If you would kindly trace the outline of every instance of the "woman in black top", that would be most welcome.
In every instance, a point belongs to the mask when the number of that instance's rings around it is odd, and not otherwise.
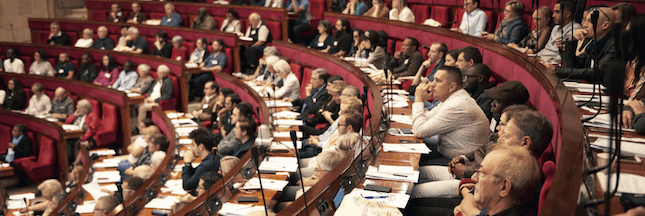
[[[25,101],[26,97],[25,93],[22,89],[17,79],[13,78],[8,81],[6,94],[4,102],[2,106],[5,109],[17,110],[21,110],[25,108]]]
[[[360,42],[359,40],[362,35],[364,35],[364,31],[361,29],[356,28],[352,33],[353,41],[353,43],[351,49],[347,56],[354,56],[358,50],[358,46]]]
[[[163,30],[159,30],[156,34],[156,41],[154,44],[154,48],[152,56],[153,55],[158,56],[166,58],[170,58],[172,55],[172,48],[173,48],[172,44],[167,42],[167,40],[168,34]]]
[[[79,73],[75,74],[74,79],[82,81],[89,83],[93,83],[93,81],[97,78],[99,73],[99,69],[97,65],[95,64],[94,63],[90,53],[85,52],[82,56],[82,64],[81,62]]]

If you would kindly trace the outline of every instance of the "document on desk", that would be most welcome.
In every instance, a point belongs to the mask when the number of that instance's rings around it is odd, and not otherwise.
[[[409,107],[408,101],[402,101],[398,100],[400,101],[388,101],[386,104],[386,106],[390,107],[399,108],[404,108]]]
[[[174,196],[167,196],[163,198],[155,198],[145,205],[145,208],[158,209],[171,209],[174,204],[179,202],[178,198]]]
[[[101,191],[101,187],[96,180],[96,175],[95,178],[92,182],[85,184],[82,187],[95,199],[93,200],[97,200],[101,197],[105,196],[109,196],[109,194]],[[117,176],[119,176],[118,173]]]
[[[80,214],[88,214],[93,212],[96,204],[96,201],[85,201],[84,200],[83,205],[78,205],[76,209],[76,212]]]
[[[378,170],[379,173],[389,174],[396,175],[414,175],[414,168],[410,166],[404,166],[384,165],[379,165]]]
[[[184,115],[184,113],[175,112],[173,113],[167,113],[167,117],[171,119],[175,119],[180,117]]]
[[[183,127],[179,128],[175,128],[175,130],[179,135],[180,136],[188,136],[189,133],[198,128],[196,127]]]
[[[82,128],[76,125],[68,124],[63,124],[62,127],[65,131],[73,131],[82,130]]]
[[[93,150],[89,151],[89,155],[96,154],[99,156],[103,156],[114,155],[116,154],[115,150],[111,149],[106,149],[108,150]]]
[[[595,95],[593,99],[591,99],[591,95],[572,95],[574,101],[579,102],[586,102],[591,100],[591,102],[598,103],[600,102],[600,97],[597,95]],[[602,96],[602,103],[604,104],[608,104],[610,99],[610,97],[608,96]]]
[[[297,117],[301,114],[300,113],[292,111],[282,111],[274,113],[272,115],[277,118],[288,118],[292,119]]]
[[[265,189],[273,190],[278,191],[282,191],[284,188],[288,183],[288,181],[279,180],[267,179],[262,179],[262,187]],[[243,187],[243,189],[260,189],[260,183],[259,179],[254,177],[247,181]]]
[[[350,193],[350,194],[359,196],[365,198],[369,198],[369,200],[376,201],[381,203],[399,208],[406,208],[410,195],[405,194],[391,193],[385,193],[365,190],[357,188],[354,188]]]
[[[410,94],[405,90],[399,89],[385,89],[381,90],[382,94],[395,94],[406,95]]]
[[[7,207],[7,209],[18,209],[27,207],[26,203],[22,200],[8,200],[6,201]]]
[[[597,88],[598,90],[599,85],[596,85],[588,83],[582,83],[566,81],[563,81],[564,85],[567,87],[572,88],[576,88],[581,89],[579,88],[586,89],[593,89],[595,85],[596,90]],[[602,89],[605,90],[606,88],[602,85],[600,85],[601,90]]]
[[[105,159],[101,161],[103,162],[95,163],[93,164],[93,168],[116,168],[118,165],[120,161],[121,160],[115,159]]]
[[[245,216],[253,212],[259,211],[264,212],[264,207],[262,206],[258,206],[242,204],[230,203],[229,204],[228,202],[223,204],[221,209],[217,212],[219,215],[226,216]]]
[[[412,125],[413,121],[411,116],[409,115],[405,115],[394,114],[390,115],[390,120],[396,122],[405,124]]]
[[[270,157],[265,157],[265,158],[262,163],[267,162],[280,163],[297,164],[298,162],[297,158],[293,157],[284,157],[272,156],[268,156]]]
[[[18,200],[23,201],[23,198],[26,198],[28,200],[35,199],[35,193],[21,193],[23,194],[18,194],[10,195],[9,198],[11,200]]]
[[[185,66],[188,68],[194,68],[198,67],[198,64],[190,62],[189,63],[185,63]]]
[[[274,137],[279,138],[290,138],[290,132],[288,131],[284,132],[276,132],[274,133]],[[303,133],[301,131],[297,131],[296,134],[296,135],[298,138],[302,138],[303,137]]]
[[[303,125],[303,121],[301,120],[283,119],[276,119],[275,121],[274,119],[274,124],[275,124],[279,126],[301,126]]]
[[[183,145],[187,145],[192,143],[192,139],[179,139],[178,143]]]
[[[280,142],[276,142],[272,143],[271,148],[271,150],[281,150],[294,149],[293,142],[291,141],[282,141]],[[302,148],[302,142],[300,141],[296,141],[296,146],[297,144],[299,150],[300,149]]]
[[[119,171],[98,171],[94,173],[94,181],[96,181],[98,183],[110,183],[119,182],[120,180],[120,175]]]
[[[641,194],[645,195],[645,176],[635,175],[636,174],[621,173],[620,175],[617,193],[616,196],[620,196],[623,194],[621,193]],[[603,191],[607,191],[607,174],[598,171],[597,175],[598,183],[602,187]],[[611,182],[610,187],[611,189],[615,188],[616,176],[614,172],[611,176]]]
[[[630,142],[625,140],[621,140],[621,153],[625,154],[634,155],[638,156],[645,157],[645,144],[643,143]],[[605,137],[601,138],[599,138],[595,141],[591,143],[591,147],[606,150],[604,149],[609,149],[610,145],[610,139]],[[613,145],[612,148],[614,147]]]
[[[383,151],[386,152],[390,152],[409,153],[413,153],[428,154],[432,151],[423,143],[413,144],[409,144],[387,143],[383,143]]]
[[[180,119],[172,119],[171,122],[175,127],[197,127],[198,125],[197,123],[190,119],[184,118]]]
[[[132,92],[133,93],[127,93],[127,96],[130,97],[134,97],[141,96],[141,94],[140,93],[136,93]]]
[[[269,101],[265,101],[268,107],[291,107],[292,105],[292,103],[291,102],[287,102],[278,100],[271,100]]]
[[[412,182],[417,183],[418,181],[419,175],[419,171],[414,171],[414,174],[410,175],[398,174],[390,174],[382,173],[378,172],[378,168],[377,168],[373,166],[370,166],[365,174],[366,178],[387,180],[400,181]]]
[[[291,163],[273,162],[265,161],[260,164],[259,169],[263,171],[267,171],[286,172],[296,172],[298,167],[297,161],[296,163]]]

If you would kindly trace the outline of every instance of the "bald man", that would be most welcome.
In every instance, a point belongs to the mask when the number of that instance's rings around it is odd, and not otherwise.
[[[610,33],[612,30],[612,25],[615,21],[615,15],[613,10],[608,7],[601,7],[592,10],[583,20],[583,28],[573,32],[571,41],[566,42],[565,51],[563,57],[563,67],[556,67],[549,65],[546,66],[552,68],[557,76],[561,78],[582,79],[592,83],[598,83],[602,81],[602,72],[599,70],[607,63],[617,58],[617,50],[615,47],[614,40]],[[576,47],[577,41],[586,39],[585,38],[597,39],[597,45],[591,46],[583,53],[573,58]],[[593,13],[598,13],[597,27],[594,32],[591,18]],[[598,56],[594,59],[593,52],[598,52]],[[596,74],[593,67],[598,67],[598,74]]]
[[[66,89],[59,87],[55,90],[55,94],[53,100],[51,101],[52,105],[50,112],[50,118],[54,118],[56,119],[63,120],[74,113],[75,107],[73,99],[67,96]]]
[[[94,216],[103,216],[108,215],[118,204],[119,206],[119,202],[117,198],[113,196],[103,196],[97,200],[96,204],[94,208]]]
[[[248,48],[247,59],[247,64],[248,74],[252,74],[257,66],[258,64],[257,56],[263,53],[265,47],[265,43],[270,43],[273,39],[272,35],[268,28],[262,21],[260,15],[256,13],[252,13],[249,17],[250,24],[246,32],[245,37],[249,37],[253,39],[253,44]]]

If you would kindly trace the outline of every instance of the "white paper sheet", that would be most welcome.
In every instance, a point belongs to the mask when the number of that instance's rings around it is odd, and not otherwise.
[[[409,115],[404,115],[394,114],[392,115],[390,120],[396,122],[405,124],[412,125],[413,121],[411,116]]]
[[[264,207],[262,206],[247,205],[243,204],[229,203],[223,203],[221,210],[217,212],[219,215],[226,216],[244,216],[250,213],[258,211],[264,211]]]
[[[388,143],[383,143],[383,151],[386,152],[390,152],[411,153],[415,153],[428,154],[432,151],[423,143],[415,144],[408,144]]]
[[[267,179],[262,179],[262,187],[265,189],[280,191],[282,191],[284,188],[288,183],[288,181],[279,180]],[[260,182],[258,178],[253,178],[249,180],[248,180],[243,187],[243,189],[260,189]]]
[[[404,181],[417,183],[418,181],[419,175],[419,171],[414,171],[414,175],[395,175],[389,174],[379,173],[377,168],[373,166],[369,166],[369,167],[366,173],[365,172],[366,178],[377,179],[387,180],[400,181]]]
[[[278,119],[274,120],[274,123],[279,126],[290,126],[288,127],[295,126],[301,126],[303,125],[303,121],[301,120],[281,119]]]
[[[642,143],[630,142],[626,140],[621,140],[621,152],[624,153],[631,155],[642,156],[640,157],[645,157],[645,144]],[[610,144],[610,140],[607,138],[598,138],[597,140],[591,143],[591,147],[602,149],[604,150],[609,148]]]
[[[104,192],[100,191],[101,188],[96,180],[93,180],[95,181],[83,185],[82,187],[96,200],[104,196],[109,196],[109,194]]]
[[[184,113],[181,113],[175,112],[173,113],[167,113],[167,117],[171,119],[175,119],[180,117],[184,115]]]
[[[645,177],[633,174],[621,173],[620,175],[617,194],[615,195],[620,196],[624,193],[639,194],[645,194]],[[603,191],[606,191],[607,185],[607,175],[602,172],[598,172],[597,175],[598,183],[602,187]],[[614,172],[611,176],[611,182],[610,187],[612,191],[615,186],[616,179],[616,175]]]
[[[275,132],[274,135],[274,137],[283,138],[290,138],[290,132]],[[303,133],[301,131],[297,131],[296,134],[296,135],[298,138],[302,138],[303,137]]]
[[[277,118],[295,118],[300,115],[300,113],[291,111],[282,111],[274,113],[272,115]]]
[[[115,150],[111,149],[98,149],[100,150],[95,150],[89,151],[89,155],[96,154],[100,156],[114,155],[116,154]]]
[[[281,101],[277,100],[271,100],[269,101],[265,101],[268,107],[291,107],[292,105],[292,103],[290,102]]]
[[[83,205],[79,205],[77,206],[76,211],[77,212],[80,214],[82,214],[87,213],[85,214],[93,213],[96,203],[96,201],[84,201]]]
[[[290,163],[272,162],[262,162],[259,167],[260,170],[267,171],[272,171],[291,172],[296,172],[298,167],[298,163]]]
[[[119,171],[102,171],[98,172],[95,172],[94,175],[94,181],[96,181],[98,183],[110,183],[119,182],[121,177]]]
[[[76,125],[68,124],[63,124],[62,126],[65,131],[73,131],[82,130],[82,128]]]
[[[294,149],[293,142],[291,141],[283,141],[276,143],[277,142],[272,143],[271,148],[271,150],[281,150]],[[300,141],[296,141],[296,145],[298,146],[298,149],[302,148],[302,142]]]
[[[33,193],[24,193],[22,194],[18,194],[10,195],[9,198],[11,200],[18,200],[23,201],[23,198],[26,198],[28,200],[35,199],[35,194]]]
[[[404,166],[384,165],[379,165],[378,170],[379,173],[388,174],[393,175],[391,174],[410,175],[414,175],[414,168],[410,166]]]
[[[145,205],[145,208],[160,209],[171,209],[174,204],[179,202],[179,201],[176,197],[172,196],[167,196],[163,198],[155,198]]]
[[[404,194],[388,193],[384,193],[372,191],[363,190],[363,189],[356,188],[352,190],[350,194],[357,195],[363,197],[378,197],[385,196],[385,198],[374,198],[369,200],[378,201],[384,204],[392,206],[399,208],[405,208],[407,205],[410,195]]]

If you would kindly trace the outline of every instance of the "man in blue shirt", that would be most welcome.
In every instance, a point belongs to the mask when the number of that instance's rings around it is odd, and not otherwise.
[[[204,128],[200,128],[193,131],[189,134],[189,138],[192,139],[191,148],[184,156],[184,166],[182,170],[182,185],[184,190],[189,191],[196,189],[198,185],[200,177],[202,174],[208,171],[218,171],[220,167],[219,160],[220,162],[220,156],[216,154],[212,154],[212,150],[215,145],[214,141],[211,136],[213,134]],[[195,168],[192,167],[192,163],[197,158],[202,158],[201,164]]]
[[[130,38],[126,43],[126,46],[132,48],[132,49],[131,53],[140,54],[149,54],[150,52],[148,45],[145,39],[139,35],[139,30],[135,27],[130,27],[127,31],[127,33]]]
[[[161,20],[160,26],[170,26],[179,27],[182,23],[183,19],[180,14],[179,14],[174,11],[174,7],[171,3],[167,3],[164,7],[165,12],[166,14]]]
[[[304,41],[303,40],[302,33],[307,30],[312,29],[309,22],[311,18],[310,10],[309,5],[309,0],[291,0],[287,7],[289,12],[293,12],[300,17],[296,20],[289,20],[289,37],[295,44],[299,44],[303,45]]]
[[[213,53],[206,58],[200,65],[200,67],[203,72],[200,74],[194,74],[192,79],[195,87],[194,91],[191,98],[194,99],[194,97],[203,95],[203,88],[206,82],[214,79],[213,72],[220,72],[226,67],[227,57],[223,50],[225,47],[223,40],[219,39],[215,39],[212,44],[213,49]]]
[[[132,89],[136,83],[138,76],[137,72],[133,70],[136,68],[136,64],[130,60],[129,60],[124,63],[123,67],[123,71],[121,71],[118,78],[111,88],[115,89],[120,90],[120,91]]]
[[[0,156],[0,161],[11,162],[16,159],[29,156],[31,152],[31,141],[29,137],[25,135],[26,128],[23,124],[19,124],[14,126],[11,132],[12,136],[11,142],[8,144],[8,148],[12,148],[14,153],[12,158],[5,158],[7,154]]]
[[[59,64],[56,66],[55,71],[58,77],[62,78],[71,79],[74,75],[76,69],[74,65],[73,64],[69,62],[69,54],[65,52],[64,52],[59,55]]]

